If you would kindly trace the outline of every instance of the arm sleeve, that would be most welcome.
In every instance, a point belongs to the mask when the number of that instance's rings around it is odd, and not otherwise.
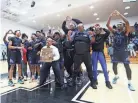
[[[75,22],[77,23],[75,24],[79,24],[83,22],[77,19],[71,19]]]
[[[64,21],[62,25],[62,29],[64,32],[66,36],[68,32],[68,29],[66,27],[66,21]]]
[[[105,39],[107,39],[110,34],[110,31],[104,28],[103,29],[105,33],[104,36]]]

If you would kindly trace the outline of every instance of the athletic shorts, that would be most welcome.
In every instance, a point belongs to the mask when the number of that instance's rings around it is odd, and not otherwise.
[[[40,63],[40,56],[35,54],[36,55],[29,55],[28,60],[29,58],[29,63],[33,65],[39,65]]]
[[[113,53],[112,62],[115,63],[125,63],[129,64],[130,63],[129,58],[129,52],[127,51],[114,51]]]
[[[10,63],[11,65],[14,64],[21,64],[21,52],[19,51],[11,51],[10,59]]]

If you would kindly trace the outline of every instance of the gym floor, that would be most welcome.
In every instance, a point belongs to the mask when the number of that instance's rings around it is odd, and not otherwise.
[[[2,78],[1,79],[0,84],[1,88],[0,89],[1,99],[1,103],[76,103],[74,102],[79,103],[138,103],[138,82],[137,78],[138,70],[138,64],[132,64],[130,65],[132,70],[132,83],[134,86],[136,90],[137,91],[129,91],[127,87],[127,80],[124,66],[121,64],[118,65],[118,70],[120,79],[118,81],[116,85],[113,85],[113,89],[111,90],[107,89],[105,85],[104,77],[103,73],[99,73],[98,78],[98,82],[99,82],[97,90],[93,90],[89,85],[90,85],[86,75],[83,78],[83,85],[79,87],[78,86],[72,87],[68,87],[68,88],[64,90],[60,90],[60,88],[56,88],[55,85],[54,81],[53,74],[51,75],[51,79],[47,80],[47,82],[42,86],[41,87],[37,86],[37,82],[36,81],[31,83],[28,82],[30,81],[26,81],[25,84],[21,85],[22,84],[16,84],[18,80],[14,80],[15,85],[16,83],[15,87],[8,87],[8,83],[7,74],[8,73],[7,68],[7,62],[5,61],[0,61],[0,73]],[[109,76],[112,83],[113,76],[112,65],[111,63],[110,63],[107,64],[109,72]],[[99,70],[101,70],[101,66],[99,64],[98,69]],[[83,70],[85,71],[85,67],[82,63]]]

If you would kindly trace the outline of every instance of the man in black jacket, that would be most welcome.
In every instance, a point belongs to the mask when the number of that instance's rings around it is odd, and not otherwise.
[[[106,86],[110,89],[112,89],[112,87],[109,81],[108,73],[107,70],[107,66],[104,54],[104,43],[108,37],[110,33],[107,29],[103,28],[102,29],[98,23],[96,26],[95,24],[95,34],[94,39],[95,37],[95,42],[92,43],[92,51],[93,49],[92,56],[93,70],[94,79],[96,84],[98,84],[97,79],[97,68],[98,60],[99,60],[103,70],[105,78],[106,84]]]

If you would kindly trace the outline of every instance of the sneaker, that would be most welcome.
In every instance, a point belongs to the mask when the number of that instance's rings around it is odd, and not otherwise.
[[[24,81],[22,79],[18,79],[18,83],[20,84],[24,84]]]
[[[24,81],[27,81],[27,77],[25,75],[24,77]]]
[[[94,80],[94,82],[97,86],[98,85],[98,81],[96,80]]]
[[[76,80],[76,84],[80,86],[82,85],[82,81],[80,77],[79,76]]]
[[[135,91],[134,86],[133,88],[132,84],[128,84],[128,88],[132,91]]]
[[[30,77],[29,83],[33,82],[35,79],[33,75],[31,79]]]
[[[115,84],[116,84],[118,79],[120,78],[118,77],[114,77],[112,83]]]
[[[106,81],[106,87],[110,89],[112,89],[113,88],[109,81]]]
[[[97,87],[95,83],[91,83],[91,87],[94,89],[97,89]]]
[[[11,80],[8,81],[8,86],[13,87],[14,85],[13,81]]]

